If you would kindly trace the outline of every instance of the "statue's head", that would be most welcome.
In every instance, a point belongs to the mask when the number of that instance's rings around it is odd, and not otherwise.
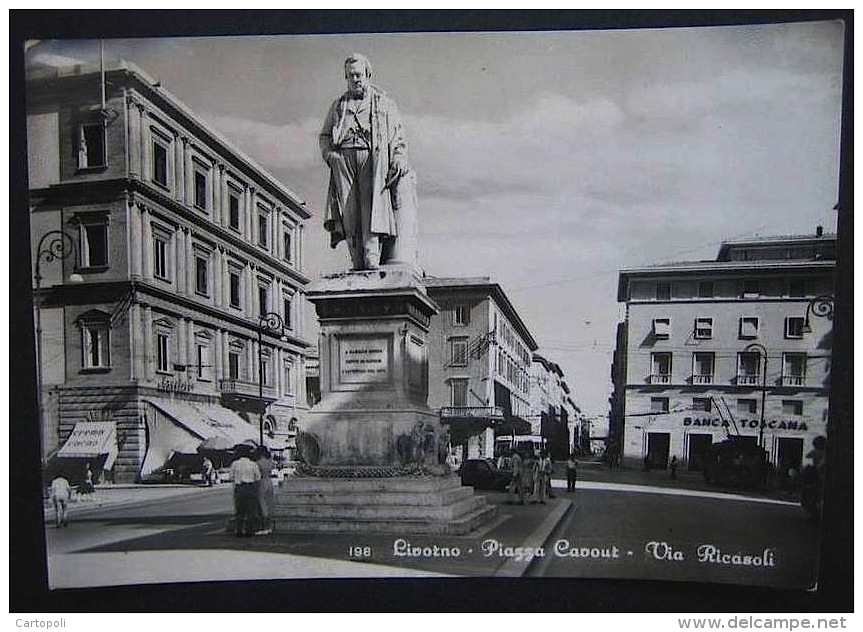
[[[345,77],[349,92],[356,96],[362,97],[365,93],[370,83],[372,75],[372,67],[368,58],[363,55],[356,53],[351,53],[344,62]]]

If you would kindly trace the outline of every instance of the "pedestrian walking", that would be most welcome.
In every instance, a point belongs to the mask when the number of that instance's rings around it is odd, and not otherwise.
[[[577,464],[576,455],[573,451],[566,463],[567,485],[567,491],[574,493],[577,479]]]
[[[239,448],[239,457],[231,464],[231,472],[233,483],[234,512],[236,527],[236,536],[241,537],[252,536],[256,528],[259,513],[258,484],[261,479],[259,466],[248,457],[252,449],[246,447]]]
[[[81,500],[92,500],[92,495],[95,490],[93,479],[93,475],[90,463],[88,461],[85,466],[85,470],[82,483],[79,490],[82,496]]]
[[[202,473],[205,487],[209,487],[213,485],[213,479],[214,467],[212,461],[208,457],[204,457],[202,464]]]
[[[515,449],[510,451],[512,466],[512,477],[509,486],[509,493],[507,502],[511,505],[516,497],[518,498],[518,504],[525,505],[525,495],[523,475],[524,466],[523,461],[519,453]]]
[[[546,498],[550,496],[550,488],[552,468],[552,464],[547,451],[543,450],[536,462],[536,478],[535,487],[536,491],[535,496],[536,502],[542,504],[546,504]]]
[[[536,485],[538,477],[537,474],[537,467],[538,465],[535,453],[533,450],[528,449],[523,459],[522,468],[522,477],[524,492],[531,504],[536,503]]]
[[[273,524],[274,488],[272,481],[271,475],[274,465],[269,449],[265,446],[259,446],[256,451],[256,457],[255,461],[260,472],[261,477],[258,486],[258,495],[260,522],[258,528],[255,532],[255,535],[267,535],[273,533]]]
[[[671,479],[677,479],[677,469],[678,463],[676,455],[673,455],[669,465]]]
[[[51,484],[51,497],[55,512],[55,523],[57,528],[64,527],[68,525],[67,505],[71,497],[71,485],[61,471],[53,480]]]

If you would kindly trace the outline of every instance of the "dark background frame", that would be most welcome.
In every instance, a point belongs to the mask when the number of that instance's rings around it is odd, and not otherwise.
[[[290,610],[316,611],[563,612],[853,612],[854,564],[853,514],[853,10],[665,11],[172,11],[10,10],[10,121],[9,292],[10,300],[10,359],[9,462],[10,528],[10,612],[259,612]],[[31,421],[37,417],[32,302],[19,299],[31,295],[29,228],[24,87],[24,41],[28,39],[295,34],[301,33],[544,30],[682,27],[826,20],[843,20],[846,25],[838,215],[838,248],[828,448],[829,463],[819,583],[811,592],[696,583],[620,580],[504,579],[296,580],[167,584],[90,589],[48,591],[41,496],[39,430]]]

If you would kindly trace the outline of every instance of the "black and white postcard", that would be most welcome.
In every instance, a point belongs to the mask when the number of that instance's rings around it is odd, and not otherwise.
[[[101,590],[190,590],[264,579],[266,591],[313,586],[316,580],[409,581],[415,589],[482,585],[485,596],[539,579],[573,608],[592,609],[571,594],[604,579],[647,593],[657,585],[719,610],[721,595],[769,595],[763,600],[819,595],[842,556],[823,548],[826,528],[848,536],[841,488],[851,443],[849,254],[848,199],[840,187],[847,25],[840,14],[720,24],[707,13],[699,21],[551,29],[389,29],[385,32],[237,31],[129,34],[124,30],[24,38],[21,104],[26,178],[14,251],[31,258],[16,271],[26,335],[12,337],[34,372],[19,377],[34,395],[15,420],[38,459],[14,461],[34,474],[31,483],[49,598]]]

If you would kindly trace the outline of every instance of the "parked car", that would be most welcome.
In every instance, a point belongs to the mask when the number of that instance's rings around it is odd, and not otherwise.
[[[494,462],[486,459],[468,459],[462,465],[458,472],[460,476],[462,485],[471,486],[477,489],[501,491],[505,491],[511,478],[511,473],[499,469]]]

